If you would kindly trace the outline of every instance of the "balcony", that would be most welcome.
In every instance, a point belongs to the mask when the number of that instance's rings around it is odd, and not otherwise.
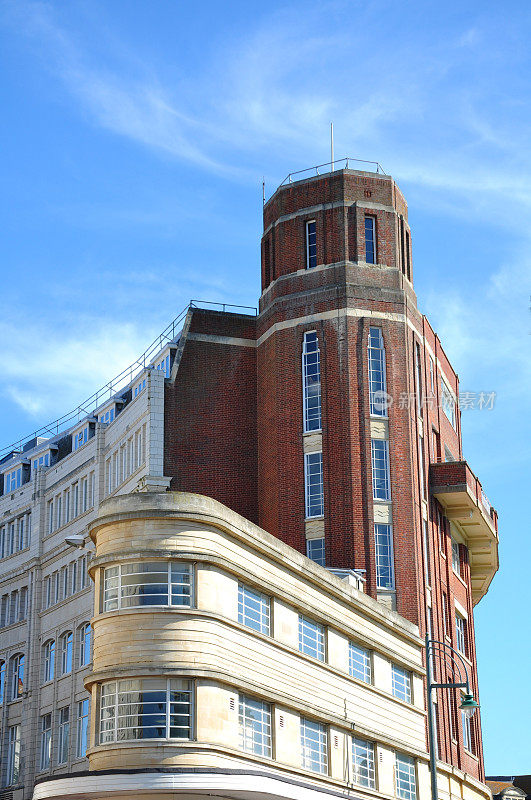
[[[430,464],[429,478],[431,495],[435,497],[443,507],[448,518],[456,527],[465,539],[469,552],[472,595],[474,606],[485,595],[499,565],[498,558],[498,538],[497,513],[488,500],[479,481],[465,461]]]

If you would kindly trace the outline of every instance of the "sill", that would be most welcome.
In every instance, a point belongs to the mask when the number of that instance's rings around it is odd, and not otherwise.
[[[324,513],[323,515],[311,516],[313,517],[306,516],[305,518],[305,522],[307,522],[317,520],[324,520]]]
[[[479,758],[471,751],[466,748],[463,748],[464,751],[466,755],[467,755],[476,761],[479,762]]]
[[[30,550],[30,546],[25,546],[25,547],[10,554],[3,557],[0,561],[2,563],[6,562],[7,560],[15,557],[25,552]]]
[[[303,431],[303,436],[310,436],[316,434],[322,434],[323,430],[321,426],[319,429],[311,430],[306,431],[308,430]]]
[[[376,503],[380,503],[390,505],[392,505],[392,501],[390,498],[388,499],[373,497],[373,502]]]

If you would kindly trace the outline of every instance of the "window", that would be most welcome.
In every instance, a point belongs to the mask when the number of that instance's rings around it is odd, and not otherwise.
[[[375,530],[376,571],[377,583],[377,588],[382,589],[394,589],[394,584],[393,544],[392,541],[392,526],[387,523],[375,523]]]
[[[175,739],[191,739],[192,682],[187,680],[151,678],[153,679],[129,679],[105,683],[101,686],[100,721],[99,739],[101,743],[130,740]]]
[[[10,472],[5,474],[4,479],[4,494],[12,492],[21,487],[22,483],[22,468],[21,466],[16,469]]]
[[[4,704],[3,703],[5,691],[6,667],[5,660],[0,663],[0,705]]]
[[[349,645],[349,675],[367,683],[371,683],[372,678],[371,669],[371,657],[369,651],[351,642]]]
[[[50,464],[50,452],[39,456],[33,460],[33,465],[32,467],[34,471],[42,467],[48,467]]]
[[[416,785],[415,762],[413,758],[396,752],[395,757],[395,770],[396,792],[397,796],[403,800],[416,800]]]
[[[461,564],[459,543],[452,538],[451,539],[451,544],[452,566],[453,572],[459,576],[460,576],[461,572]]]
[[[89,427],[85,426],[84,428],[74,434],[73,435],[73,449],[74,451],[78,449],[82,446],[88,441],[89,435]]]
[[[456,612],[456,649],[461,653],[465,655],[467,654],[467,641],[466,620]]]
[[[43,646],[42,650],[43,656],[43,682],[51,681],[54,677],[55,653],[55,640],[48,640]]]
[[[49,769],[51,761],[51,714],[49,713],[40,717],[40,729],[41,733],[40,742],[40,769],[43,770]]]
[[[307,221],[305,226],[306,234],[306,268],[309,269],[317,266],[316,228],[316,224],[315,220]]]
[[[432,395],[436,394],[435,393],[435,371],[434,362],[430,355],[429,359],[430,377],[430,390]]]
[[[63,566],[61,569],[61,599],[67,598],[69,593],[68,588],[69,590],[68,571],[68,566]]]
[[[62,764],[68,762],[70,724],[70,708],[67,706],[60,709],[58,713],[59,732],[58,741],[58,750],[57,763]]]
[[[456,428],[456,404],[452,392],[445,380],[441,376],[441,403],[443,411],[454,429]]]
[[[146,379],[144,378],[138,383],[136,385],[133,390],[133,398],[135,398],[145,389],[146,383]]]
[[[299,614],[299,651],[315,658],[324,662],[325,652],[325,639],[323,626]]]
[[[426,488],[424,466],[424,446],[423,437],[419,435],[418,440],[418,450],[419,472],[420,494],[423,499],[426,499]]]
[[[240,747],[245,751],[270,758],[272,754],[271,715],[271,708],[270,704],[239,694],[239,737]]]
[[[375,788],[375,773],[374,750],[374,744],[364,740],[353,738],[352,745],[353,783],[370,788]]]
[[[314,722],[305,718],[301,718],[300,722],[301,734],[301,757],[302,767],[309,770],[320,773],[327,773],[328,769],[328,759],[327,732],[325,726],[320,723]]]
[[[390,486],[389,461],[388,441],[379,439],[371,439],[372,474],[373,492],[373,498],[376,500],[382,500],[387,501],[391,499]]]
[[[305,508],[306,518],[311,518],[323,516],[324,512],[323,468],[322,461],[322,452],[305,453]]]
[[[421,357],[420,348],[419,344],[415,341],[415,368],[416,390],[416,396],[417,416],[422,417],[423,394],[422,391],[422,380]]]
[[[322,538],[308,539],[306,543],[307,551],[307,557],[324,567],[326,562],[325,551],[325,537],[320,537]]]
[[[6,530],[5,526],[0,529],[0,559],[3,559],[6,555]]]
[[[61,674],[64,675],[70,673],[72,669],[72,659],[73,637],[72,632],[64,632],[60,638],[61,658]]]
[[[54,503],[53,499],[48,502],[48,532],[51,533],[54,531]]]
[[[79,513],[79,484],[76,482],[73,486],[73,518],[77,517]]]
[[[377,416],[386,417],[388,405],[386,387],[386,377],[385,352],[382,332],[380,328],[371,326],[369,330],[368,347],[369,393],[370,407],[370,414]]]
[[[12,700],[16,700],[23,696],[22,695],[24,690],[24,670],[25,658],[23,654],[17,654],[11,658],[11,685],[9,698]]]
[[[8,612],[9,596],[10,595],[6,594],[2,596],[0,607],[0,627],[4,627],[8,625]]]
[[[270,598],[264,594],[260,593],[245,585],[239,583],[238,590],[238,621],[242,624],[259,632],[265,635],[270,635]]]
[[[365,216],[365,262],[372,264],[376,263],[376,219],[372,216]]]
[[[78,590],[78,566],[77,561],[73,561],[71,565],[72,582],[71,589],[74,595]]]
[[[84,556],[79,559],[79,590],[84,589],[87,585],[87,580],[88,576],[87,571],[87,558],[88,557]]]
[[[17,784],[19,782],[20,772],[20,725],[16,725],[8,728],[8,743],[7,766],[6,782],[8,786]]]
[[[79,667],[87,666],[90,662],[91,656],[91,628],[90,623],[87,622],[78,628],[79,658]]]
[[[76,757],[79,758],[85,757],[88,743],[89,704],[89,699],[87,698],[77,702],[77,730],[76,753]]]
[[[423,552],[424,564],[425,578],[427,586],[431,588],[431,569],[429,549],[428,524],[427,520],[423,520],[422,525],[422,538]]]
[[[101,423],[108,424],[112,423],[115,417],[115,406],[111,407],[99,415],[99,422]]]
[[[20,517],[18,521],[18,533],[17,550],[19,551],[24,549],[25,545],[25,521],[24,517]]]
[[[304,335],[302,362],[303,386],[303,404],[304,432],[319,431],[322,425],[321,412],[321,388],[320,365],[320,351],[316,332],[309,332]]]
[[[410,703],[412,702],[411,680],[411,673],[408,671],[394,664],[392,666],[392,692],[393,696],[405,702]]]
[[[89,495],[88,488],[89,490],[88,478],[86,477],[81,480],[82,507],[82,512],[86,512],[89,507]]]
[[[142,606],[189,606],[191,602],[191,565],[179,562],[154,561],[156,562],[137,562],[106,568],[104,572],[104,596],[103,611],[107,612],[120,608],[128,608]]]
[[[471,720],[464,711],[461,711],[461,716],[463,739],[463,747],[470,752],[473,752],[472,743],[472,739]]]
[[[55,501],[56,513],[56,528],[61,527],[62,523],[62,495],[57,496]]]

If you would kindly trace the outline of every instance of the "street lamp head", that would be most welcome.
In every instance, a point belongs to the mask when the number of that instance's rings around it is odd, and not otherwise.
[[[460,707],[467,718],[472,718],[474,714],[479,707],[479,705],[474,699],[473,694],[464,694]]]

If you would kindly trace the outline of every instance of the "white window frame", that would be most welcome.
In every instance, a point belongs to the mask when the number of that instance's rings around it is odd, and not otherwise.
[[[381,328],[376,326],[370,326],[368,338],[368,374],[370,415],[385,419],[388,415],[388,408],[386,374],[386,356],[383,335]],[[372,346],[373,336],[378,335],[378,347]],[[377,377],[381,375],[381,380]],[[374,334],[375,330],[378,334]]]
[[[395,752],[395,776],[396,796],[402,800],[416,800],[417,796],[417,785],[416,764],[415,759],[404,754]],[[405,779],[406,776],[408,780],[406,784]]]
[[[54,680],[55,672],[55,666],[56,644],[54,639],[48,639],[42,646],[42,682],[46,683]]]
[[[61,656],[61,675],[66,675],[72,672],[73,666],[73,631],[66,631],[59,637]]]
[[[302,768],[321,774],[328,774],[328,731],[325,725],[301,716],[300,721],[301,747],[301,764]]]
[[[123,608],[191,607],[193,603],[194,589],[194,573],[192,564],[172,559],[167,561],[159,560],[131,561],[104,568],[103,575],[103,599],[102,612],[106,613]],[[156,573],[163,576],[165,566],[166,581],[159,580],[159,585],[165,584],[167,588],[166,594],[167,602],[155,603],[127,603],[123,600],[145,597],[149,594],[127,594],[127,586],[150,586],[147,579],[144,584],[140,579],[137,583],[128,584],[125,576],[149,576],[150,572],[124,572],[124,568],[136,566],[140,564],[156,564],[162,568]],[[180,597],[187,598],[187,602],[172,603],[173,592],[172,587],[188,587],[188,596],[184,591]],[[182,575],[188,574],[188,581],[172,582],[172,567],[176,568],[174,573]],[[155,592],[151,596],[156,597]]]
[[[48,713],[40,716],[40,748],[39,771],[45,771],[50,769],[52,761],[52,713]]]
[[[353,783],[372,789],[376,788],[375,748],[374,742],[369,741],[352,737],[351,744],[352,768],[352,775]]]
[[[460,550],[459,543],[451,536],[451,551],[452,569],[455,574],[460,577],[461,575],[461,563]]]
[[[367,649],[360,646],[353,642],[349,642],[349,675],[368,684],[372,684],[372,661],[371,652]]]
[[[466,628],[467,624],[467,620],[460,614],[456,610],[456,618],[455,628],[456,638],[455,645],[458,652],[467,657],[466,647],[467,639],[467,632]]]
[[[85,758],[89,743],[89,726],[90,704],[89,698],[85,698],[77,702],[77,714],[76,737],[76,758]]]
[[[86,622],[79,626],[77,630],[78,646],[78,664],[80,668],[82,668],[90,664],[91,660],[92,632],[91,626],[89,622]]]
[[[326,566],[326,556],[325,537],[317,537],[315,538],[307,539],[306,544],[306,554],[309,559],[322,566]]]
[[[271,632],[270,623],[270,607],[271,601],[270,597],[243,583],[238,583],[238,622],[246,627],[265,635],[269,636]]]
[[[308,331],[304,333],[303,343],[302,360],[303,405],[303,425],[305,433],[313,433],[322,431],[322,406],[321,383],[321,372],[319,339],[316,331]],[[317,425],[313,427],[314,417],[309,415],[310,391],[310,385],[317,387],[315,394],[317,399],[315,419]],[[311,357],[315,355],[316,359],[316,364],[318,379],[311,385],[309,379],[311,373]],[[308,350],[307,348],[310,336],[315,336],[316,350]]]
[[[441,374],[441,403],[442,409],[445,415],[454,429],[456,431],[457,413],[457,404],[452,391],[443,376]]]
[[[324,663],[326,654],[326,644],[325,627],[314,620],[299,614],[298,631],[299,652],[303,653]]]
[[[391,483],[390,474],[389,443],[387,439],[381,439],[371,438],[371,455],[372,475],[373,497],[374,501],[382,501],[387,502],[391,501]]]
[[[395,586],[394,554],[393,531],[391,523],[374,523],[374,529],[377,588],[383,590],[394,590]],[[389,581],[385,582],[384,577],[389,575]],[[385,535],[385,544],[382,540]]]
[[[16,785],[19,781],[20,775],[20,754],[21,748],[20,725],[13,725],[8,728],[8,748],[7,759],[6,786]]]
[[[240,693],[238,709],[239,745],[242,750],[263,757],[272,758],[272,714],[271,704]]]
[[[393,663],[392,665],[392,693],[394,697],[411,705],[413,701],[412,692],[412,675],[410,671]]]
[[[305,492],[305,515],[306,519],[322,518],[324,515],[324,491],[323,462],[322,451],[312,451],[304,454],[304,470]],[[319,498],[315,502],[313,501],[314,491],[313,487],[318,484],[312,484],[312,475],[311,471],[313,456],[319,456],[318,462],[319,466],[320,488]],[[314,505],[318,507],[318,513],[311,513]]]

